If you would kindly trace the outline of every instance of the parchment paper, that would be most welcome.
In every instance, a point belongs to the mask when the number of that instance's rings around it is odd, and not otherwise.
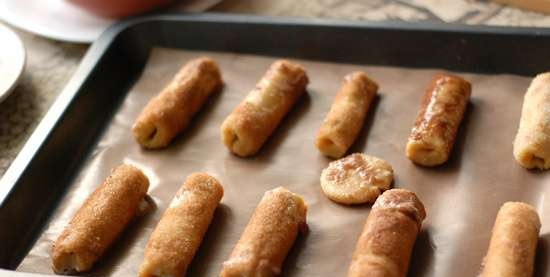
[[[543,224],[536,268],[538,277],[547,273],[547,246],[550,240],[547,214],[550,210],[544,199],[550,192],[547,173],[528,171],[518,165],[512,157],[512,143],[519,119],[523,95],[531,78],[507,75],[479,75],[458,73],[473,83],[473,94],[451,158],[446,165],[435,168],[422,168],[411,163],[404,155],[405,144],[420,105],[420,99],[433,75],[441,71],[362,66],[300,61],[306,68],[311,81],[307,93],[282,123],[258,155],[247,159],[231,155],[220,142],[219,128],[223,120],[253,87],[275,58],[267,57],[161,49],[154,49],[141,77],[130,91],[78,176],[52,217],[51,221],[18,270],[32,272],[51,273],[49,256],[51,245],[86,197],[98,186],[114,167],[122,163],[132,163],[144,170],[151,183],[149,193],[156,204],[156,209],[130,226],[120,239],[89,275],[94,276],[136,276],[149,235],[176,191],[190,172],[204,171],[218,178],[225,188],[225,195],[207,234],[186,276],[218,276],[223,262],[229,255],[264,192],[281,184],[304,196],[309,205],[308,220],[310,233],[299,238],[285,263],[282,276],[345,276],[355,244],[370,210],[368,205],[349,207],[333,203],[322,194],[319,184],[320,173],[330,160],[320,155],[313,145],[317,130],[325,116],[345,74],[355,70],[363,70],[381,85],[380,96],[372,108],[365,126],[353,149],[383,158],[390,162],[396,174],[394,185],[415,191],[427,208],[428,215],[413,252],[409,276],[442,276],[453,277],[476,276],[487,248],[496,212],[504,201],[524,201],[535,206],[541,215]],[[169,148],[159,151],[142,150],[131,135],[132,123],[147,101],[165,85],[186,61],[207,54],[219,62],[225,82],[223,90],[209,100],[185,134],[177,138]]]

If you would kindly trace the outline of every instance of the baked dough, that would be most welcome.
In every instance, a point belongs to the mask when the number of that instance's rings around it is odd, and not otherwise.
[[[330,163],[322,172],[320,180],[321,187],[324,193],[329,199],[342,204],[350,204],[373,203],[382,192],[390,188],[393,180],[393,170],[390,164],[384,160],[371,156],[360,153],[355,153],[348,156]]]
[[[150,149],[156,149],[166,147],[172,140],[177,135],[185,130],[193,116],[199,111],[208,97],[222,85],[222,81],[220,71],[215,61],[207,57],[203,57],[191,61],[182,67],[171,82],[156,96],[152,98],[138,117],[133,127],[133,133],[135,138],[142,147]]]
[[[244,276],[253,277],[270,277],[280,275],[282,265],[299,232],[306,230],[306,220],[307,206],[301,196],[291,192],[285,188],[279,187],[266,193],[257,207],[243,234],[235,247],[228,260],[224,262],[221,277],[240,277]]]
[[[486,255],[482,272],[480,277],[494,277],[498,276],[507,277],[531,277],[533,274],[536,248],[541,224],[537,211],[531,206],[527,204],[519,202],[507,202],[500,208],[493,228],[492,235],[487,255]]]
[[[341,158],[355,141],[364,124],[365,118],[372,102],[377,93],[378,87],[377,83],[368,78],[366,74],[362,72],[355,72],[346,76],[342,86],[336,97],[326,118],[319,129],[315,144],[319,151],[325,155],[334,158]]]
[[[424,206],[414,193],[403,189],[392,189],[383,193],[376,201],[368,217],[363,231],[359,237],[348,273],[347,277],[405,277],[407,273],[411,254],[417,236],[421,228],[422,222],[426,216]]]
[[[150,237],[145,251],[144,260],[141,266],[139,276],[144,277],[183,277],[194,256],[213,217],[215,210],[223,195],[223,187],[216,179],[204,173],[194,173],[188,177],[183,185],[177,193]]]
[[[257,152],[279,124],[282,119],[294,105],[303,94],[308,83],[308,78],[303,67],[295,63],[284,60],[279,60],[272,64],[270,68],[257,85],[226,119],[221,126],[221,137],[222,141],[232,153],[244,157],[253,155]]]
[[[536,76],[525,94],[519,127],[514,143],[514,155],[519,164],[524,167],[529,169],[533,168],[546,169],[550,168],[550,72]]]
[[[121,165],[112,171],[111,175],[88,198],[77,212],[54,244],[52,252],[52,267],[55,273],[62,274],[70,274],[88,271],[120,234],[137,213],[141,202],[144,198],[148,189],[149,181],[142,171],[130,165]]]
[[[426,166],[434,166],[439,165],[447,161],[454,144],[455,137],[467,106],[471,93],[471,87],[470,83],[460,77],[449,75],[440,75],[435,77],[424,95],[421,105],[421,108],[410,135],[406,148],[406,155],[412,161],[418,164]]]

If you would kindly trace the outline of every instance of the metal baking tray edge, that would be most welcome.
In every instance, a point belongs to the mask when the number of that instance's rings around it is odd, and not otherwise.
[[[205,13],[192,14],[153,15],[129,19],[110,27],[90,48],[75,74],[51,107],[0,181],[0,269],[0,276],[40,276],[40,274],[19,273],[13,271],[36,240],[60,198],[128,90],[142,70],[151,48],[155,46],[243,53],[348,63],[410,67],[428,67],[470,72],[532,75],[550,69],[550,28],[518,28],[395,22],[360,22],[320,19],[312,19]]]

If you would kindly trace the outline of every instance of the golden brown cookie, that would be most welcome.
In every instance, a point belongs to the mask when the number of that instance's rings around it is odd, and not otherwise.
[[[423,204],[414,193],[404,189],[392,189],[383,193],[376,201],[368,217],[363,230],[357,242],[348,273],[347,277],[406,277],[410,259],[414,244],[426,214]]]
[[[454,144],[457,132],[467,106],[471,93],[471,87],[470,83],[460,77],[449,75],[439,75],[433,79],[423,98],[420,111],[413,127],[406,146],[406,154],[409,159],[415,163],[425,166],[434,166],[439,165],[447,161]]]
[[[330,199],[338,203],[352,205],[350,204],[373,203],[382,192],[390,188],[393,180],[393,169],[389,163],[379,158],[360,153],[354,153],[338,160],[331,162],[328,167],[323,170],[320,179],[321,188],[326,196]]]
[[[363,126],[370,106],[377,94],[378,86],[375,82],[368,78],[366,74],[362,72],[353,72],[345,77],[342,86],[337,94],[330,110],[322,124],[318,132],[315,144],[318,150],[325,155],[334,158],[341,158],[355,141]]]
[[[506,202],[500,209],[496,218],[488,251],[484,261],[482,273],[478,276],[485,277],[505,276],[524,277],[530,277],[533,276],[535,256],[539,233],[541,226],[540,219],[535,208],[527,204],[519,202]]]
[[[513,153],[518,163],[522,166],[529,169],[533,168],[544,169],[550,168],[550,73],[543,73],[534,78],[525,95],[522,110],[519,126],[513,147]]]
[[[122,232],[131,220],[135,217],[146,194],[149,184],[148,178],[138,169],[130,165],[121,165],[113,170],[101,186],[96,189],[88,198],[77,212],[54,244],[52,254],[52,266],[54,271],[59,274],[68,274],[88,271]]]
[[[177,135],[185,130],[194,115],[198,112],[205,102],[208,97],[222,85],[221,73],[215,61],[207,57],[203,57],[191,61],[184,65],[169,84],[156,96],[152,98],[137,118],[133,128],[133,133],[135,138],[142,147],[150,149],[154,149],[166,147]]]
[[[232,252],[228,260],[224,261],[221,277],[240,277],[245,276],[270,277],[280,275],[282,264],[295,241],[299,232],[306,230],[306,220],[307,206],[302,197],[297,194],[291,192],[285,188],[280,187],[264,193],[264,196],[256,208],[247,226]]]
[[[216,179],[204,173],[194,173],[189,176],[175,196],[151,235],[146,247],[144,258],[140,268],[139,277],[153,277],[157,276],[170,277],[181,277],[185,275],[186,271],[202,241],[203,237],[209,226],[215,211],[223,195],[223,187]]]
[[[244,157],[253,155],[259,150],[275,129],[283,118],[303,94],[308,83],[308,78],[304,69],[301,65],[285,60],[278,60],[272,64],[267,72],[256,86],[225,120],[221,127],[221,139],[223,144],[234,154]]]

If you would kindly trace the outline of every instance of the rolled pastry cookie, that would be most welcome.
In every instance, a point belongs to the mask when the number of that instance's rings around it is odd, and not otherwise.
[[[514,156],[520,165],[526,168],[533,168],[546,169],[550,168],[550,72],[536,76],[533,80],[524,97],[524,99],[519,128],[517,132],[513,147]]]
[[[186,128],[194,114],[198,112],[208,97],[222,85],[222,81],[220,71],[216,62],[209,58],[203,57],[191,61],[184,65],[174,78],[158,95],[151,99],[138,117],[133,127],[133,133],[138,143],[145,148],[154,149],[166,147],[170,143],[172,139]]]
[[[383,193],[376,201],[367,219],[364,229],[357,242],[356,247],[348,273],[347,277],[405,277],[407,273],[411,254],[417,236],[421,228],[421,225],[426,215],[424,207],[422,203],[413,192],[403,189],[392,189]]]
[[[418,164],[426,166],[434,166],[444,163],[448,158],[453,146],[457,132],[467,106],[471,93],[471,87],[470,83],[460,77],[449,75],[440,75],[434,78],[424,96],[421,104],[421,108],[409,137],[406,149],[406,155],[412,161]]]
[[[284,60],[279,60],[272,64],[270,68],[257,85],[227,118],[226,118],[221,127],[221,135],[222,141],[230,151],[239,156],[251,156],[257,152],[279,124],[282,119],[289,111],[304,92],[308,82],[308,78],[303,67],[297,64]]]
[[[531,206],[527,204],[519,202],[507,202],[500,208],[493,228],[492,235],[487,255],[486,255],[482,272],[480,277],[532,277],[533,271],[536,248],[541,224],[537,211]]]
[[[306,230],[306,220],[307,206],[301,196],[291,192],[285,188],[280,187],[273,190],[266,192],[263,198],[255,210],[244,232],[227,261],[223,265],[221,277],[240,277],[244,276],[255,277],[268,277],[280,275],[282,265],[299,232]]]
[[[353,143],[363,126],[369,107],[377,93],[378,87],[377,83],[368,78],[366,74],[362,72],[355,72],[346,76],[342,86],[336,97],[328,114],[321,126],[318,132],[315,144],[319,151],[325,155],[334,158],[341,158]]]
[[[196,173],[189,176],[174,198],[153,232],[147,244],[143,262],[140,269],[139,277],[179,277],[184,276],[190,263],[194,256],[213,217],[215,210],[223,195],[223,188],[216,179],[204,173]]]
[[[59,274],[68,274],[88,271],[120,234],[137,213],[141,203],[145,196],[149,185],[149,181],[142,171],[130,165],[121,165],[112,171],[111,175],[88,198],[77,212],[54,244],[52,254],[52,266],[54,271]]]

